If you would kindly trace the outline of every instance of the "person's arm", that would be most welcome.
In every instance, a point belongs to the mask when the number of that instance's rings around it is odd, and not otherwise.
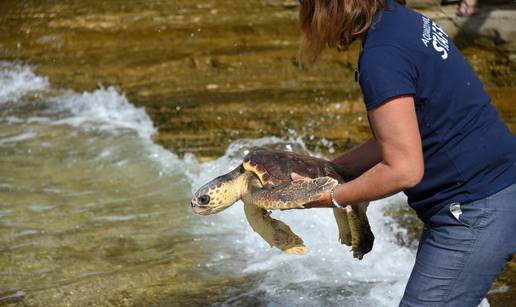
[[[424,164],[421,140],[419,132],[413,97],[409,96],[395,97],[369,112],[370,123],[383,159],[356,179],[340,185],[335,189],[334,198],[338,203],[343,205],[375,200],[389,196],[406,189],[413,187],[421,181],[424,171]]]
[[[358,176],[362,174],[380,162],[381,162],[382,158],[381,152],[377,141],[373,136],[370,139],[346,152],[332,161],[334,163],[341,166],[345,169]]]
[[[337,186],[334,191],[334,198],[341,206],[384,198],[414,186],[421,181],[424,171],[424,164],[421,140],[419,132],[413,97],[409,96],[402,96],[391,99],[369,112],[370,121],[381,157],[380,162],[375,165],[353,180]],[[329,193],[316,203],[306,204],[305,208],[318,207],[331,207],[331,197]],[[304,178],[293,172],[292,177],[295,181]],[[349,158],[350,163],[354,160]]]

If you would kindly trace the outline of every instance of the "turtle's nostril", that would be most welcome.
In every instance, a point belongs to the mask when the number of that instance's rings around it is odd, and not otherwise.
[[[207,205],[210,201],[210,196],[208,195],[201,195],[198,199],[199,203],[203,205]]]
[[[193,203],[195,202],[191,202],[191,207],[193,208],[197,206]]]

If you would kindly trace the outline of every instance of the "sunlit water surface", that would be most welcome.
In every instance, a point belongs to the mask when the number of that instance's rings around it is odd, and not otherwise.
[[[35,75],[29,67],[16,63],[2,62],[0,69],[0,303],[39,305],[129,305],[133,304],[168,305],[219,305],[316,306],[396,306],[401,297],[414,260],[414,252],[395,243],[393,221],[382,213],[385,207],[399,205],[401,196],[374,203],[370,206],[369,215],[376,238],[374,250],[361,261],[354,260],[349,250],[338,243],[336,227],[331,210],[317,210],[274,212],[274,216],[286,221],[305,241],[309,249],[308,256],[286,255],[268,247],[248,226],[240,203],[216,216],[203,217],[192,215],[188,201],[193,191],[205,182],[235,167],[250,147],[267,145],[279,148],[305,150],[301,141],[271,138],[235,141],[223,156],[213,161],[200,163],[190,154],[181,159],[153,142],[152,137],[157,131],[144,109],[136,108],[116,88],[100,88],[93,92],[79,93],[50,87],[45,77]]]

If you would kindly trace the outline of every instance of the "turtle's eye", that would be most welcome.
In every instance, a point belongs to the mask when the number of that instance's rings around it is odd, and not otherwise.
[[[208,195],[201,195],[198,199],[198,200],[201,205],[205,205],[209,203],[210,201],[210,196]]]

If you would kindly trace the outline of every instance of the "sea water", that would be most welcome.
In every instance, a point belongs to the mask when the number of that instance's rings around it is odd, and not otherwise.
[[[194,155],[187,155],[181,158],[152,141],[158,130],[143,108],[136,107],[115,87],[99,87],[96,91],[80,93],[51,87],[46,77],[35,75],[30,67],[19,63],[0,62],[0,302],[17,303],[29,299],[44,305],[89,302],[95,297],[100,304],[117,290],[130,292],[134,303],[141,290],[159,286],[169,297],[154,296],[152,301],[158,305],[179,304],[181,295],[193,305],[344,306],[396,306],[402,295],[414,261],[415,251],[397,244],[393,231],[396,222],[383,213],[386,207],[404,205],[402,195],[371,203],[368,214],[376,238],[373,251],[361,261],[354,259],[348,248],[339,244],[337,229],[331,210],[317,209],[271,213],[274,217],[283,220],[303,239],[308,248],[307,256],[287,255],[269,247],[247,224],[240,202],[217,215],[202,217],[191,213],[189,199],[195,190],[208,181],[233,169],[251,148],[261,146],[308,152],[299,139],[284,140],[272,137],[234,142],[221,157],[201,164]],[[184,285],[186,294],[177,294],[174,289]]]

